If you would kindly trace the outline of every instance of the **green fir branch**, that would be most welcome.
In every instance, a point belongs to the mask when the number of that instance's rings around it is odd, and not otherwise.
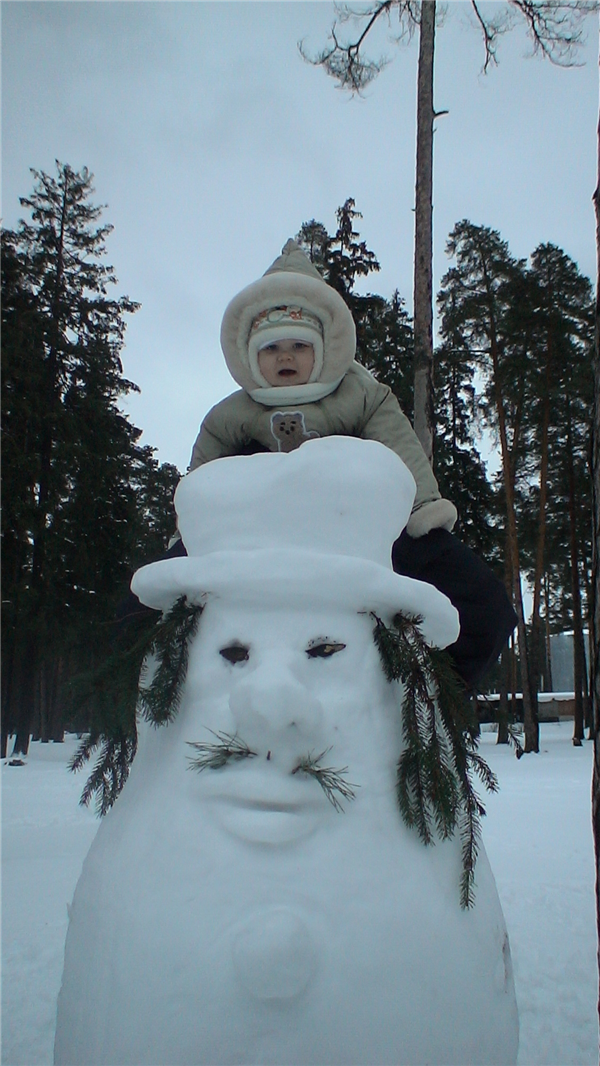
[[[474,874],[481,833],[481,819],[485,814],[485,809],[473,787],[472,777],[475,773],[488,791],[497,791],[497,779],[476,749],[479,726],[474,710],[467,698],[447,652],[428,646],[420,629],[422,617],[397,613],[390,628],[374,614],[374,639],[379,651],[385,675],[389,681],[399,681],[403,684],[402,725],[404,748],[399,760],[397,775],[397,794],[400,812],[406,825],[415,829],[425,844],[433,843],[436,835],[442,839],[452,837],[458,825],[462,851],[462,872],[460,886],[461,907],[468,908],[474,904]]]
[[[519,760],[524,754],[524,749],[521,741],[521,737],[523,734],[523,730],[519,723],[508,722],[507,730],[509,745],[514,748],[516,758]]]
[[[462,857],[462,871],[460,881],[460,901],[462,909],[470,909],[475,903],[475,886],[474,873],[479,849],[481,834],[481,817],[486,813],[471,788],[463,801],[463,808],[460,821],[460,833]]]
[[[349,771],[347,766],[340,769],[322,766],[321,762],[332,749],[328,748],[316,756],[312,752],[302,758],[293,770],[292,775],[301,772],[313,777],[318,782],[330,802],[338,812],[343,812],[344,808],[338,798],[337,792],[344,799],[348,801],[354,800],[356,796],[355,790],[358,786],[345,780],[344,775]]]
[[[156,726],[163,725],[173,721],[180,707],[187,671],[190,644],[196,634],[203,605],[189,603],[183,594],[173,605],[169,612],[164,615],[154,628],[151,650],[157,658],[157,664],[150,685],[139,689],[139,707],[144,718]]]
[[[106,658],[99,668],[77,678],[72,685],[72,698],[90,709],[95,720],[102,723],[102,728],[93,728],[80,744],[69,766],[75,773],[88,762],[96,750],[100,748],[100,756],[84,787],[80,800],[81,805],[88,806],[95,795],[98,815],[104,815],[114,803],[125,784],[137,747],[136,711],[138,705],[145,719],[158,726],[173,720],[179,708],[188,665],[189,646],[196,632],[203,606],[189,603],[182,595],[167,613],[157,619],[142,611],[130,621],[123,634],[126,645]],[[146,659],[152,652],[156,656],[157,665],[149,687],[141,687]]]
[[[188,768],[201,772],[206,769],[219,769],[231,762],[240,761],[247,758],[256,757],[258,753],[252,750],[237,734],[229,734],[225,732],[217,732],[207,729],[216,739],[216,743],[187,742],[198,754],[193,757],[188,757],[189,764]]]
[[[489,766],[478,752],[474,750],[468,753],[468,757],[470,765],[482,782],[487,791],[494,793],[498,791],[498,780],[496,776]]]
[[[95,795],[95,804],[97,816],[104,816],[114,803],[126,782],[137,747],[137,734],[133,734],[111,737],[98,736],[94,739],[85,738],[71,762],[69,769],[77,770],[91,757],[94,751],[100,748],[100,754],[95,766],[86,783],[79,801],[82,806],[88,806]]]
[[[72,680],[69,691],[71,703],[87,710],[92,722],[91,730],[81,741],[69,765],[69,771],[79,772],[99,748],[101,753],[96,765],[84,787],[80,800],[81,806],[88,806],[95,795],[97,814],[104,815],[114,803],[126,781],[137,747],[136,711],[140,673],[145,658],[151,648],[156,620],[147,614],[140,612],[139,616],[133,617],[124,633],[119,635],[124,644],[116,651],[106,657],[99,667],[81,674]]]

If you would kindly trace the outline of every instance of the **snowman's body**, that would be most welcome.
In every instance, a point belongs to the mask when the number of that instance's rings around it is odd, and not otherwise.
[[[398,685],[386,682],[373,639],[371,616],[331,604],[327,593],[314,589],[309,611],[301,594],[296,605],[286,601],[281,587],[265,603],[209,599],[191,655],[183,703],[174,723],[162,729],[143,726],[140,747],[125,791],[102,825],[84,867],[72,907],[58,1017],[55,1063],[99,1066],[205,1064],[506,1064],[516,1062],[518,1027],[507,935],[493,878],[483,848],[478,861],[476,906],[467,912],[459,908],[460,844],[458,838],[426,848],[400,819],[395,793],[396,764],[402,746]],[[191,744],[211,739],[206,728],[240,736],[256,755],[216,770],[190,769]],[[326,763],[346,771],[357,795],[337,812],[313,777],[292,772],[302,757],[329,749]],[[232,664],[222,653],[233,646],[247,650],[247,658]],[[313,650],[334,647],[324,658]]]

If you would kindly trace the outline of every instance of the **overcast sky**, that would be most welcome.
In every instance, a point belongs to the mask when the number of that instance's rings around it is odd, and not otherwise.
[[[220,323],[225,305],[236,292],[264,272],[287,238],[312,217],[335,229],[335,210],[351,195],[362,214],[361,233],[383,268],[362,287],[389,296],[397,286],[411,311],[414,180],[416,45],[390,45],[381,34],[370,49],[375,56],[385,50],[392,61],[360,100],[339,91],[325,74],[301,61],[296,45],[301,37],[314,52],[324,43],[334,14],[331,2],[103,2],[2,2],[3,220],[11,228],[22,214],[18,199],[31,191],[30,167],[53,173],[55,157],[78,170],[85,165],[95,174],[95,202],[108,204],[103,219],[115,225],[107,247],[119,280],[118,292],[141,302],[141,310],[130,319],[124,353],[124,371],[143,391],[126,403],[128,412],[160,457],[185,469],[200,421],[211,406],[234,389],[218,346]],[[482,75],[483,49],[466,1],[450,2],[436,43],[435,105],[450,112],[438,120],[435,142],[435,286],[449,265],[443,249],[452,226],[463,218],[498,229],[515,255],[526,257],[543,240],[557,243],[593,278],[595,272],[594,227],[591,197],[594,188],[598,108],[597,19],[587,19],[587,43],[580,55],[581,66],[564,70],[532,57],[523,29],[515,28],[499,45],[499,66]]]

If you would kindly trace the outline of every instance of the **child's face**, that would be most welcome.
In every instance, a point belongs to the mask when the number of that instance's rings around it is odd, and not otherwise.
[[[261,373],[270,386],[302,385],[307,383],[313,370],[315,355],[313,346],[303,341],[291,339],[285,339],[270,344],[260,350],[258,354],[258,366]]]

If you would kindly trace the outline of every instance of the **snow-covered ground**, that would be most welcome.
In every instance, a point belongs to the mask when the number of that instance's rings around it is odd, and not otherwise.
[[[591,744],[576,749],[571,745],[572,722],[542,725],[541,754],[517,761],[509,749],[496,746],[493,732],[482,736],[482,751],[500,778],[501,792],[487,799],[488,815],[484,823],[484,839],[495,875],[510,934],[521,1023],[520,1066],[575,1066],[598,1062],[596,1002],[597,991],[593,853],[590,822]],[[69,736],[64,745],[33,743],[26,767],[2,767],[3,926],[2,931],[2,1062],[8,1066],[39,1066],[52,1063],[55,1007],[60,981],[69,903],[87,850],[99,825],[93,813],[77,806],[84,776],[68,774],[66,765],[78,741]]]

